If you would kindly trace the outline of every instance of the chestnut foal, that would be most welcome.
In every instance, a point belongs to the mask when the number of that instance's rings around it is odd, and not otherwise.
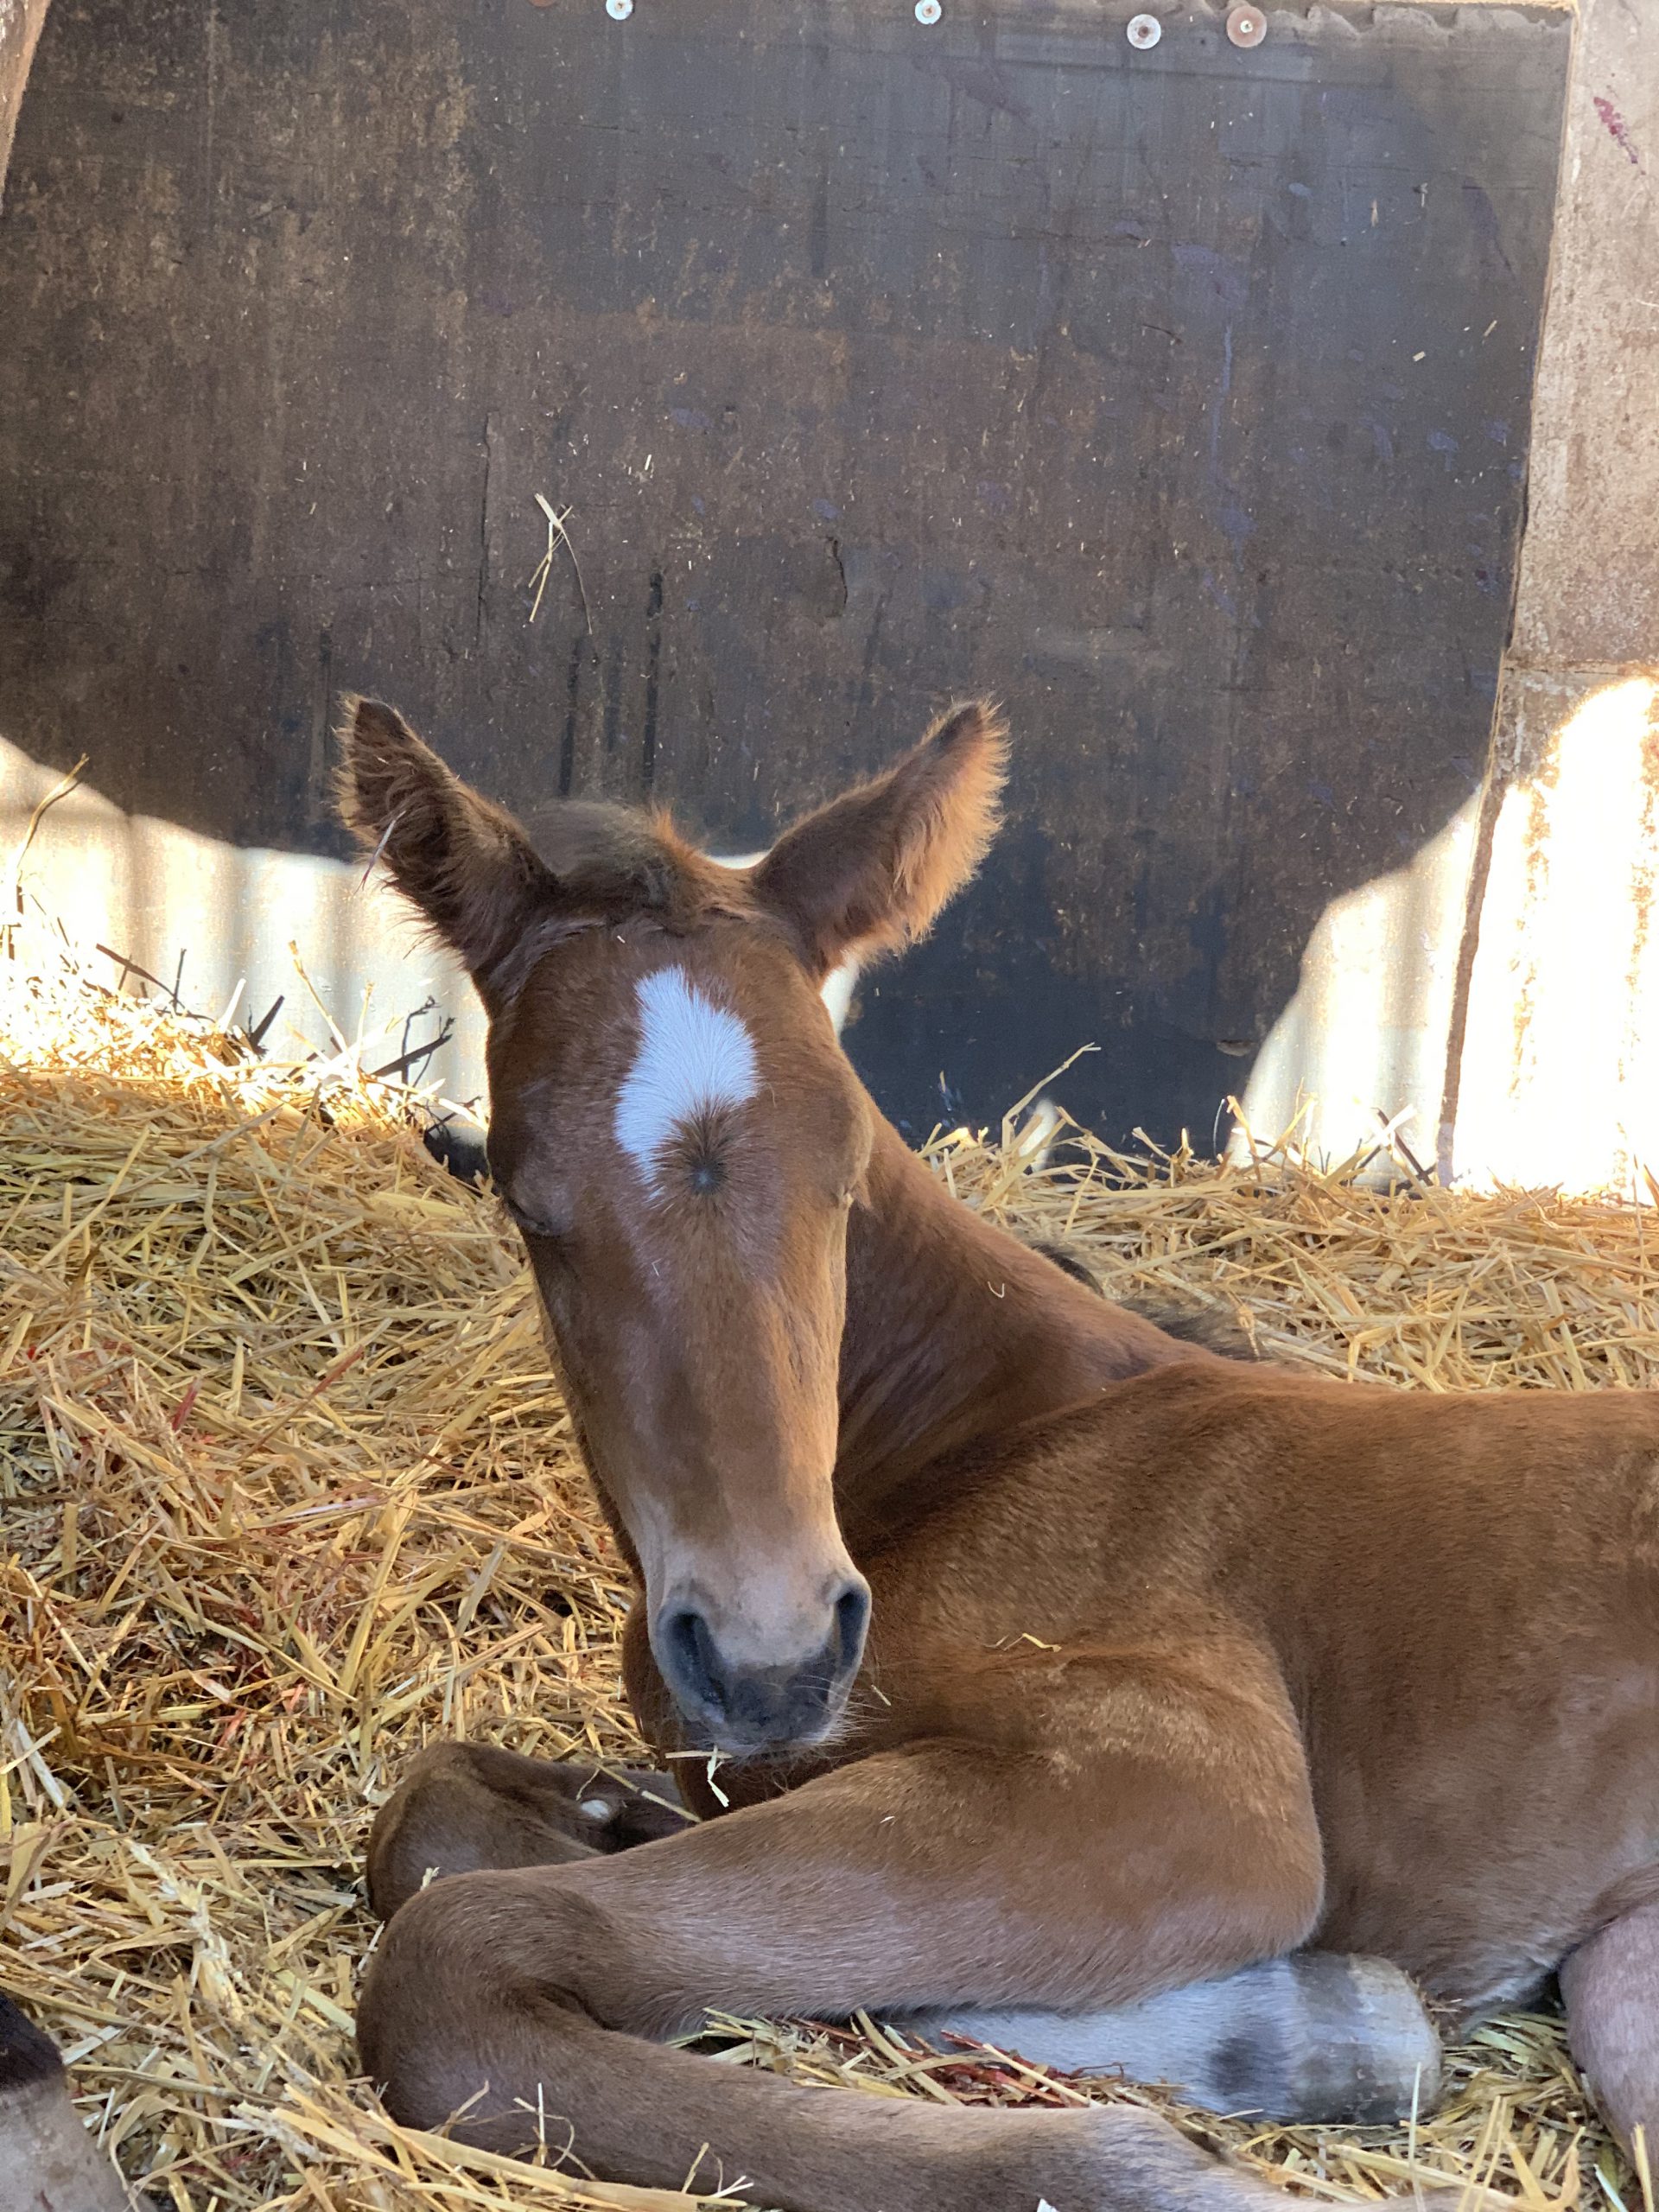
[[[358,702],[345,729],[346,818],[474,976],[488,1012],[493,1173],[527,1245],[583,1452],[637,1586],[623,1656],[633,1710],[660,1755],[729,1754],[722,1769],[677,1768],[698,1822],[621,1783],[467,1745],[425,1753],[375,1826],[370,1891],[389,1923],[363,1993],[359,2046],[394,2114],[512,2152],[544,2142],[602,2177],[728,2186],[787,2212],[1219,2212],[1274,2195],[1128,2107],[1027,2114],[817,2092],[664,2046],[713,2006],[743,2014],[884,2015],[932,2034],[953,2024],[1036,2057],[1174,2080],[1216,2106],[1305,2118],[1395,2116],[1436,2093],[1439,2045],[1411,1981],[1465,2016],[1528,1996],[1560,1967],[1575,2044],[1623,2130],[1658,2119],[1659,1406],[1645,1393],[1413,1395],[1228,1361],[1114,1306],[951,1198],[880,1117],[839,1049],[817,988],[829,971],[915,938],[975,868],[994,830],[1004,732],[983,706],[953,709],[892,772],[805,818],[747,873],[707,862],[659,820],[573,804],[540,845],[455,779],[388,708]]]

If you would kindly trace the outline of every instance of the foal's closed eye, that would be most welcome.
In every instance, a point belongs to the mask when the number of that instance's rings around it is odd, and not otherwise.
[[[503,1202],[511,1218],[523,1235],[546,1241],[556,1241],[564,1233],[561,1227],[550,1219],[515,1202],[512,1197],[503,1193]]]

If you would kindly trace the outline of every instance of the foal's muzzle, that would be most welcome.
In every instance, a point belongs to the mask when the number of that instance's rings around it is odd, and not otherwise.
[[[728,1649],[702,1609],[686,1603],[670,1603],[658,1616],[653,1645],[659,1669],[686,1717],[721,1750],[741,1751],[810,1743],[823,1735],[841,1713],[861,1658],[870,1611],[869,1590],[861,1577],[851,1577],[842,1585],[829,1607],[823,1642],[806,1656],[772,1662],[739,1658]]]

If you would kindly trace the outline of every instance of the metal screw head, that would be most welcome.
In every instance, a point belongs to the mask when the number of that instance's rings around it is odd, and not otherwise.
[[[931,26],[938,22],[942,16],[941,0],[916,0],[914,13],[917,21],[925,26]]]
[[[633,0],[606,0],[607,13],[614,20],[620,22],[627,19],[632,12]]]
[[[1162,29],[1160,21],[1151,14],[1139,13],[1129,18],[1126,33],[1129,44],[1139,49],[1148,49],[1156,46],[1161,38]]]
[[[1229,39],[1236,48],[1253,48],[1260,44],[1267,35],[1267,20],[1262,8],[1242,3],[1232,8],[1226,19],[1226,33]]]

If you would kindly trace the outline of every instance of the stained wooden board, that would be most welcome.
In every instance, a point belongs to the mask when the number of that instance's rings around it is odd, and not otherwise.
[[[761,844],[791,809],[887,758],[943,694],[976,685],[1004,696],[1021,740],[1008,836],[933,946],[868,993],[849,1039],[884,1103],[915,1129],[959,1110],[988,1116],[1085,1039],[1106,1048],[1068,1077],[1065,1102],[1103,1130],[1205,1135],[1292,991],[1307,933],[1330,898],[1407,861],[1476,785],[1506,628],[1570,23],[1560,12],[1492,7],[1284,10],[1255,50],[1230,46],[1217,11],[1173,7],[1155,50],[1128,47],[1126,5],[948,3],[939,26],[847,0],[640,0],[620,25],[594,0],[312,0],[235,10],[197,0],[56,0],[25,103],[0,235],[0,693],[5,736],[52,766],[91,753],[89,777],[121,802],[244,843],[332,850],[325,773],[330,696],[345,683],[391,694],[489,790],[525,810],[564,790],[666,799],[729,850]],[[537,492],[569,514],[592,625],[563,554],[535,626],[526,585],[545,542]],[[286,931],[283,916],[226,916],[226,931]]]

